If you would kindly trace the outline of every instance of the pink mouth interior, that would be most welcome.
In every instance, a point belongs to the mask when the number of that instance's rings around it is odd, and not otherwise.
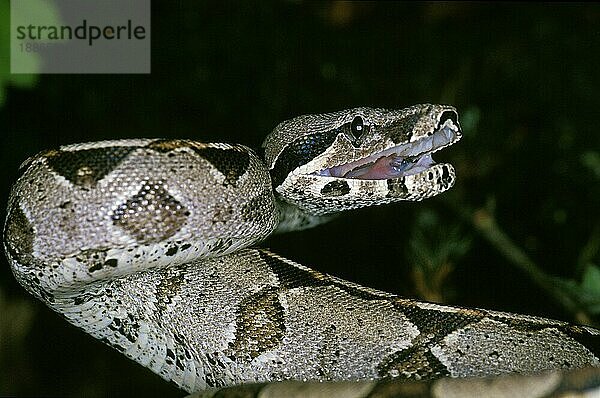
[[[397,178],[420,173],[435,164],[432,158],[432,153],[453,143],[460,138],[460,132],[451,120],[447,120],[433,135],[414,142],[405,143],[361,159],[319,171],[315,174],[322,176],[355,179],[375,180]]]
[[[366,179],[373,180],[397,178],[407,175],[415,174],[425,170],[435,163],[429,154],[423,155],[417,159],[411,158],[402,158],[394,155],[383,156],[373,162],[360,165],[356,167],[352,168],[352,164],[335,167],[325,170],[319,174],[335,177],[354,179]]]

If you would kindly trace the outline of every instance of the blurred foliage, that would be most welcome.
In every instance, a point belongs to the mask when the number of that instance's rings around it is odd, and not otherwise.
[[[557,279],[558,288],[564,289],[568,294],[575,298],[586,312],[591,315],[600,315],[600,268],[597,266],[589,263],[585,268],[580,282],[569,280]]]
[[[7,86],[11,85],[17,88],[31,88],[38,82],[39,76],[35,74],[10,74],[10,32],[11,22],[10,9],[10,1],[4,0],[0,2],[0,107],[5,103]],[[37,3],[38,5],[33,7],[30,11],[38,13],[38,21],[45,21],[45,25],[56,25],[60,24],[60,19],[52,2],[45,0],[28,0],[32,3]],[[27,59],[34,63],[38,64],[42,61],[37,54],[33,53]]]
[[[449,226],[441,222],[436,213],[428,208],[418,212],[409,241],[407,253],[408,263],[412,265],[412,274],[417,294],[423,299],[435,302],[448,302],[442,290],[448,276],[453,270],[460,259],[467,253],[471,246],[471,239],[469,235],[462,231],[460,225],[456,224]]]
[[[16,176],[19,163],[39,150],[73,142],[130,137],[187,137],[208,141],[239,142],[256,148],[276,123],[299,114],[331,111],[354,106],[402,107],[425,102],[454,104],[460,112],[464,135],[462,142],[436,154],[434,158],[454,164],[458,181],[451,191],[422,203],[406,203],[356,211],[314,230],[271,237],[265,245],[288,258],[361,284],[407,296],[415,294],[462,305],[504,310],[597,324],[600,252],[600,136],[597,131],[600,78],[600,4],[407,3],[322,1],[318,2],[152,2],[152,73],[148,75],[56,75],[30,76],[8,74],[8,0],[0,1],[0,111],[0,167],[4,172],[3,199]],[[78,330],[23,292],[6,266],[0,268],[0,288],[4,293],[1,324],[10,323],[22,329],[0,343],[0,374],[9,366],[23,370],[11,385],[3,385],[0,394],[77,396],[142,395],[180,396],[182,392]],[[14,323],[4,316],[20,309],[23,302],[32,303],[33,323]]]
[[[27,299],[8,299],[0,288],[0,312],[1,316],[0,327],[0,396],[11,395],[11,389],[7,388],[16,380],[20,380],[31,372],[32,363],[23,355],[27,352],[24,348],[27,342],[26,338],[31,328],[35,314],[31,300]]]
[[[581,156],[581,161],[583,165],[589,169],[593,173],[597,180],[600,180],[600,154],[596,151],[585,151]]]

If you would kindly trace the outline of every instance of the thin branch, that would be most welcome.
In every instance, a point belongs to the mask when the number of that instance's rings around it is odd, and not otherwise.
[[[516,245],[497,223],[491,212],[484,208],[473,211],[455,206],[451,204],[452,208],[465,220],[474,226],[475,230],[483,237],[508,260],[545,291],[561,305],[578,319],[581,323],[591,323],[591,318],[573,298],[564,292],[560,285],[556,283],[556,279],[546,273],[532,260],[527,255],[521,248]]]

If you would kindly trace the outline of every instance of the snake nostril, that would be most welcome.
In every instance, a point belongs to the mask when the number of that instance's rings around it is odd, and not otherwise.
[[[449,111],[444,111],[441,115],[439,119],[438,125],[436,129],[437,130],[441,128],[444,124],[446,121],[451,120],[457,127],[459,126],[458,121],[458,116],[457,112],[448,110]]]

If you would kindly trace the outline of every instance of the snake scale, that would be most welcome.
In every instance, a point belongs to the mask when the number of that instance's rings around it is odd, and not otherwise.
[[[447,377],[495,376],[510,373],[530,374],[543,371],[599,366],[599,332],[595,329],[542,318],[478,309],[467,309],[422,302],[367,288],[314,270],[252,245],[273,233],[308,228],[329,220],[333,214],[346,210],[405,200],[418,201],[444,192],[454,185],[455,171],[451,165],[434,163],[431,154],[460,140],[461,132],[456,109],[443,105],[418,105],[399,110],[358,108],[332,113],[300,116],[279,124],[263,143],[263,157],[245,146],[187,140],[129,139],[70,145],[40,153],[24,162],[10,196],[4,234],[5,249],[15,277],[27,290],[75,325],[187,391],[214,391],[223,387],[280,381],[331,382],[338,387],[349,381],[392,380],[431,380]]]

